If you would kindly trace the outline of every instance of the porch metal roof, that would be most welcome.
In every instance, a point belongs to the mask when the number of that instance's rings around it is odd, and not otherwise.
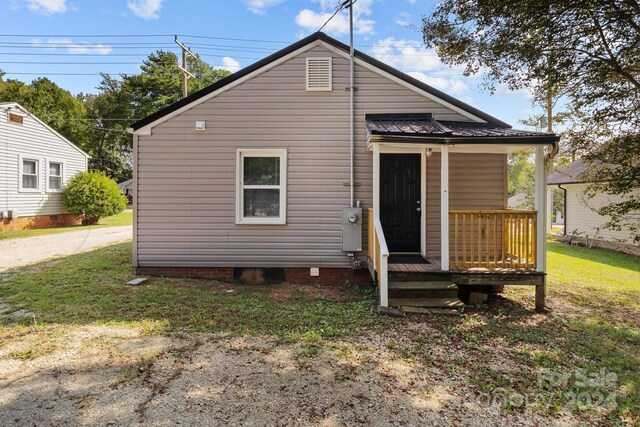
[[[501,141],[512,142],[516,139],[525,139],[529,142],[554,143],[558,141],[559,137],[553,134],[524,130],[519,130],[488,123],[467,122],[436,120],[429,114],[374,114],[366,116],[366,127],[370,136],[391,137],[422,138],[431,140],[442,138],[444,142],[452,139],[470,143],[475,142],[481,143],[486,140],[496,143]]]

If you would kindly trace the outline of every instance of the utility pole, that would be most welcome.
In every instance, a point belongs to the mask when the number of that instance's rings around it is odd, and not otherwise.
[[[187,47],[179,41],[177,35],[176,35],[174,39],[175,43],[181,48],[182,54],[182,65],[178,65],[178,67],[182,72],[182,86],[183,94],[182,98],[187,98],[188,92],[187,81],[189,77],[196,77],[187,70],[187,55],[188,55],[195,59],[197,58],[193,52]]]
[[[355,133],[354,124],[355,95],[354,72],[354,60],[355,56],[354,47],[353,22],[353,0],[347,0],[349,5],[350,44],[349,61],[350,65],[349,74],[349,85],[350,107],[350,190],[350,206],[354,208],[355,172],[355,164],[354,160],[355,152]],[[343,5],[347,4],[346,0]]]

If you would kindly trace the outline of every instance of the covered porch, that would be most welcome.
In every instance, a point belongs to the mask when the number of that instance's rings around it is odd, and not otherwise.
[[[366,116],[367,132],[367,149],[373,153],[373,206],[368,212],[368,266],[378,286],[380,306],[396,305],[388,290],[408,288],[409,281],[416,290],[423,284],[449,282],[458,286],[473,285],[535,285],[536,309],[543,309],[545,303],[546,243],[546,161],[554,155],[558,139],[555,135],[497,127],[486,123],[450,122],[434,119],[428,114],[406,114],[402,115],[370,115]],[[506,154],[532,148],[535,154],[535,210],[506,210],[507,173]]]

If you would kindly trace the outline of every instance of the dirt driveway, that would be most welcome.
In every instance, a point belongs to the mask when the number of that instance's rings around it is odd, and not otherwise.
[[[66,256],[88,251],[108,244],[130,240],[132,236],[132,226],[119,226],[115,227],[98,228],[47,235],[24,238],[9,239],[0,241],[0,272],[57,257]]]
[[[505,412],[489,406],[468,387],[468,377],[447,372],[440,367],[409,362],[386,347],[387,338],[372,333],[348,342],[336,341],[327,346],[300,343],[292,344],[268,337],[243,337],[227,338],[209,334],[153,335],[139,329],[123,326],[78,326],[61,329],[42,330],[38,334],[26,333],[0,349],[0,425],[130,425],[167,426],[171,425],[308,426],[374,425],[385,426],[426,426],[571,425],[577,420],[560,416],[551,418]]]

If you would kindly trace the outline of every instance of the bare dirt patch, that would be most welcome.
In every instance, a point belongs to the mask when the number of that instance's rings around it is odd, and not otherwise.
[[[283,285],[272,285],[273,289],[268,293],[268,297],[275,301],[281,302],[292,299],[298,298],[321,299],[334,302],[342,302],[351,301],[357,298],[357,294],[347,287],[343,286],[327,285],[307,285],[285,284]]]
[[[346,425],[401,425],[405,426],[448,425],[488,426],[493,425],[568,425],[576,421],[568,415],[550,417],[529,413],[504,412],[479,402],[463,371],[450,372],[440,363],[429,364],[403,355],[388,346],[390,338],[401,344],[405,338],[402,332],[387,336],[369,333],[348,341],[301,340],[295,343],[286,343],[278,338],[245,336],[226,338],[210,334],[183,334],[179,336],[147,335],[135,328],[124,326],[83,326],[17,334],[14,340],[5,340],[0,355],[0,425],[122,425],[141,424],[154,426],[175,425],[302,425],[323,426]],[[27,359],[15,359],[14,350],[43,342],[53,342],[52,351]],[[429,332],[429,328],[418,322],[408,325],[414,333]]]

